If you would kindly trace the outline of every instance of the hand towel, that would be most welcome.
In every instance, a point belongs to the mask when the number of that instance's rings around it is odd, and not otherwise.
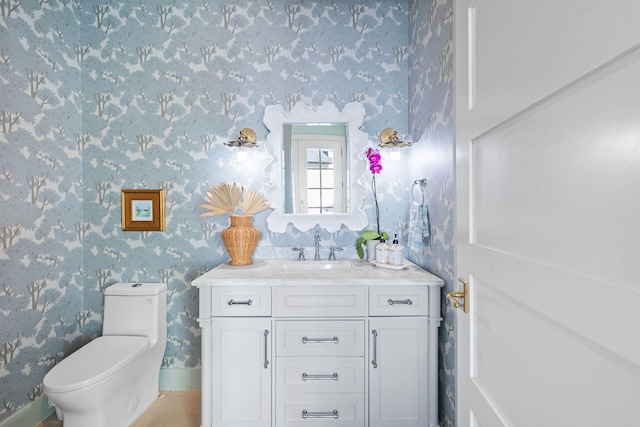
[[[408,232],[408,246],[410,252],[421,253],[424,247],[428,242],[430,235],[428,212],[427,206],[422,203],[418,203],[414,201],[410,209],[410,214]]]

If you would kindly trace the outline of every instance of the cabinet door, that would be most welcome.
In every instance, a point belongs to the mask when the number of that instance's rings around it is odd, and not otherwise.
[[[427,378],[427,318],[405,317],[401,318],[371,318],[369,334],[369,380],[370,384],[369,403],[369,427],[424,427],[428,425],[427,411],[428,403],[428,381],[436,381],[436,378]]]
[[[271,328],[271,319],[265,318],[216,318],[213,323],[213,364],[212,368],[213,382],[213,391],[212,396],[213,404],[212,425],[216,427],[271,427],[271,373],[272,369],[271,348],[272,333]]]

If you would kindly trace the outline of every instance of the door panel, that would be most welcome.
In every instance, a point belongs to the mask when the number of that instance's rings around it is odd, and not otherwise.
[[[610,411],[619,413],[616,425],[633,426],[638,419],[638,414],[624,409],[635,405],[640,388],[636,369],[608,349],[592,341],[515,299],[483,280],[481,275],[473,274],[472,281],[474,310],[471,314],[471,333],[475,344],[471,349],[471,376],[475,385],[509,426],[572,425],[578,426],[609,425]],[[556,424],[556,420],[566,420],[562,423]]]
[[[515,120],[506,123],[472,141],[474,207],[472,212],[473,238],[476,244],[543,263],[640,288],[634,263],[638,252],[623,250],[640,240],[640,221],[636,220],[640,207],[640,197],[632,197],[624,188],[640,188],[640,141],[636,138],[640,133],[640,92],[628,89],[637,84],[637,77],[640,73],[640,50],[626,57],[625,67],[610,67],[535,107]],[[616,255],[602,258],[600,251]],[[625,209],[611,209],[622,205]]]
[[[470,87],[466,99],[467,104],[471,103],[475,110],[472,122],[476,127],[476,132],[481,133],[574,82],[589,72],[637,46],[640,35],[640,26],[635,22],[640,14],[640,3],[627,0],[606,1],[602,0],[527,1],[519,0],[476,0],[459,2],[457,25],[466,25],[470,50],[467,55]]]
[[[457,208],[456,227],[457,275],[469,280],[470,313],[457,313],[457,426],[640,426],[640,412],[633,410],[640,388],[640,333],[633,325],[639,324],[640,285],[634,273],[640,229],[637,219],[640,203],[640,91],[637,77],[640,71],[640,27],[631,23],[640,10],[636,1],[549,1],[463,0],[455,3],[456,89],[456,152]]]

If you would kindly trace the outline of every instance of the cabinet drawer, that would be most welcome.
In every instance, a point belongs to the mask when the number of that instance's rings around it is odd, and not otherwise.
[[[238,317],[253,316],[271,316],[271,288],[262,286],[222,286],[222,287],[212,287],[212,316],[234,316]]]
[[[281,357],[276,359],[276,393],[364,393],[364,369],[365,359],[361,357]]]
[[[352,286],[296,286],[286,287],[274,288],[274,315],[280,317],[345,317],[366,316],[367,287]]]
[[[428,315],[429,310],[428,291],[428,286],[371,286],[369,292],[369,312],[370,316],[413,316]]]
[[[276,356],[364,356],[364,330],[365,326],[364,321],[354,320],[350,321],[276,321]]]
[[[349,427],[365,427],[364,394],[354,394],[304,395],[278,395],[276,402],[276,426],[281,427],[296,427],[314,425]]]

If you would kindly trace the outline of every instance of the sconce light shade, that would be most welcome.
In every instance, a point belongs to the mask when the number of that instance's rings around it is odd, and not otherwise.
[[[224,145],[231,147],[250,148],[254,148],[258,146],[255,142],[256,142],[256,133],[250,128],[244,128],[239,131],[237,139],[238,140],[225,142]]]
[[[406,141],[401,141],[396,130],[392,128],[385,128],[381,133],[379,137],[381,143],[378,145],[382,148],[391,148],[395,149],[407,146],[411,146],[413,143]]]

